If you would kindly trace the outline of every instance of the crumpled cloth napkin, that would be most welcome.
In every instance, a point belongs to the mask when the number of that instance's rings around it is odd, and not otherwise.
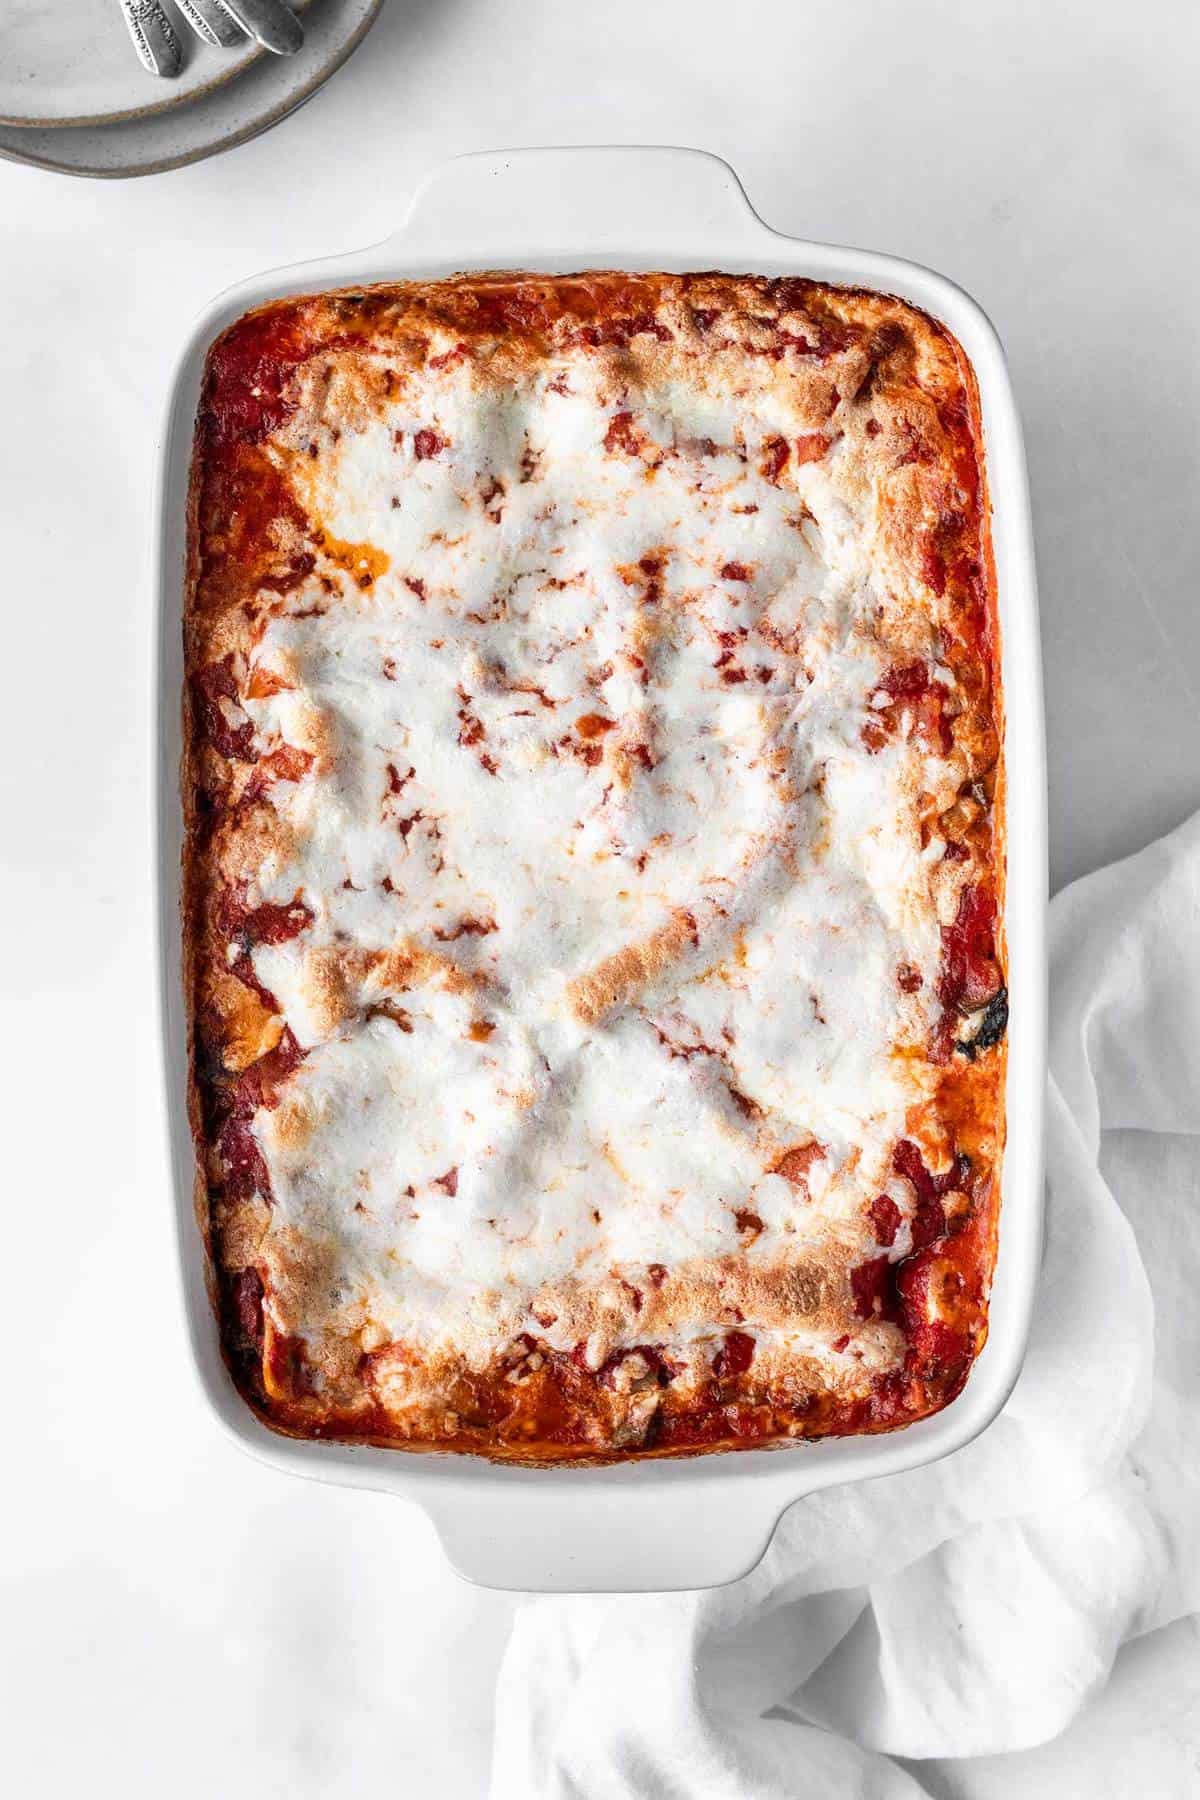
[[[720,1797],[732,1800],[910,1800],[931,1790],[895,1759],[968,1758],[1040,1744],[1060,1733],[1107,1680],[1119,1646],[1200,1606],[1200,814],[1167,838],[1064,891],[1052,904],[1047,1236],[1035,1322],[1024,1371],[1000,1418],[978,1440],[935,1466],[821,1493],[790,1508],[760,1569],[730,1588],[692,1594],[528,1599],[519,1611],[497,1689],[494,1800]]]

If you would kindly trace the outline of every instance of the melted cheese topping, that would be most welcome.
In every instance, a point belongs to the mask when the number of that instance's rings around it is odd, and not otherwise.
[[[307,1054],[280,1106],[253,1121],[275,1200],[264,1254],[281,1245],[275,1288],[283,1328],[316,1344],[331,1330],[459,1353],[480,1367],[523,1330],[569,1351],[581,1318],[562,1298],[549,1325],[539,1299],[563,1283],[594,1291],[617,1271],[673,1270],[742,1252],[768,1262],[809,1246],[848,1265],[878,1253],[864,1206],[883,1191],[911,1205],[890,1164],[909,1109],[932,1091],[921,1049],[935,1021],[940,940],[932,854],[921,850],[918,802],[956,783],[920,743],[896,735],[872,753],[862,737],[891,661],[879,621],[895,604],[877,552],[871,491],[843,474],[839,444],[779,485],[760,470],[772,438],[806,430],[779,382],[736,393],[728,381],[654,386],[631,401],[605,367],[582,355],[558,360],[497,391],[465,359],[419,372],[390,403],[347,427],[336,393],[301,404],[305,444],[289,475],[348,576],[314,573],[266,623],[252,662],[276,691],[245,703],[261,742],[309,747],[314,765],[270,792],[286,831],[254,872],[250,904],[303,902],[313,920],[292,940],[253,949],[254,969]],[[836,1318],[825,1331],[798,1319],[755,1327],[837,1372]],[[900,1333],[884,1324],[862,1332],[858,1369],[896,1361]],[[801,1183],[772,1172],[790,1147],[818,1146]],[[631,1317],[591,1347],[591,1360],[639,1334]],[[899,986],[901,967],[921,974],[915,993]],[[678,1335],[719,1329],[699,1316]],[[935,654],[932,623],[916,654]]]
[[[248,1398],[286,1429],[527,1459],[686,1453],[793,1436],[892,1428],[952,1398],[983,1338],[997,1210],[1005,1015],[995,616],[973,386],[961,352],[938,326],[889,297],[755,277],[474,277],[285,301],[239,320],[210,351],[198,423],[186,644],[189,685],[185,930],[194,1033],[194,1100],[227,1353]]]

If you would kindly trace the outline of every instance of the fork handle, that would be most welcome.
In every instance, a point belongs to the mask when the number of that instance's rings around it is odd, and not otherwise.
[[[295,53],[303,44],[304,32],[300,21],[283,0],[221,0],[223,4],[246,33],[274,53],[284,55]]]
[[[230,13],[220,4],[220,0],[175,0],[175,4],[197,36],[212,46],[229,47],[244,43],[245,35]]]
[[[182,67],[182,49],[179,37],[158,0],[119,0],[137,54],[148,71],[157,76],[168,78],[176,76]]]

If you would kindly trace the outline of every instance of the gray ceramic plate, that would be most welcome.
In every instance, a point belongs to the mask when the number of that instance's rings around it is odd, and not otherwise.
[[[227,50],[202,44],[177,13],[172,14],[187,60],[179,77],[165,82],[147,72],[137,59],[117,0],[0,0],[0,124],[24,127],[98,124],[159,113],[217,87],[265,53],[250,38]],[[326,0],[289,0],[295,11]]]
[[[236,80],[218,78],[190,97],[102,123],[47,126],[0,124],[0,157],[74,175],[114,178],[153,173],[190,163],[242,143],[272,126],[311,97],[357,47],[380,11],[383,0],[311,0],[305,16],[305,43],[292,57],[203,50],[205,58],[241,58]],[[166,88],[139,68],[115,0],[70,0],[70,5],[90,14],[98,4],[113,16],[133,78]],[[62,19],[64,11],[41,0],[44,10]],[[0,0],[0,26],[8,21],[4,7],[14,0]],[[0,77],[0,97],[6,93],[7,73]],[[178,95],[179,82],[169,84]],[[7,54],[0,61],[7,69]]]

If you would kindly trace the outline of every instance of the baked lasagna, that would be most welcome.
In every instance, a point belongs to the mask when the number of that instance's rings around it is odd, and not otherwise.
[[[209,351],[195,436],[186,621],[185,936],[200,1207],[227,1360],[247,1401],[284,1432],[541,1463],[692,1453],[902,1427],[955,1397],[984,1339],[999,1203],[1005,1031],[1001,705],[995,596],[976,386],[964,353],[943,327],[897,298],[791,278],[595,274],[479,275],[285,299],[241,317]]]

